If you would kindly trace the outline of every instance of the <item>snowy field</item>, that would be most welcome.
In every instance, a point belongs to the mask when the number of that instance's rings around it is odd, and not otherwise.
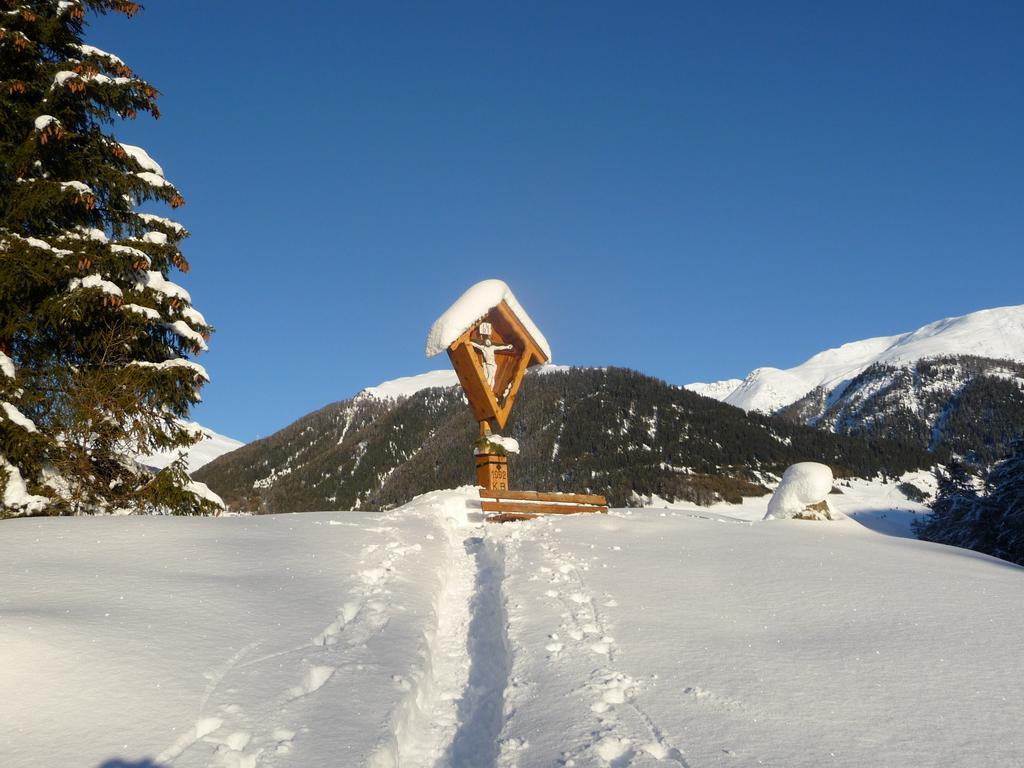
[[[471,490],[432,493],[388,514],[354,512],[209,519],[128,517],[8,520],[0,524],[0,766],[11,768],[285,767],[568,766],[1024,766],[1024,667],[1021,663],[1023,569],[984,556],[878,532],[856,522],[761,521],[768,499],[750,500],[742,507],[642,509],[497,526],[482,525]],[[870,526],[899,533],[916,510],[886,486],[863,483],[828,501]]]

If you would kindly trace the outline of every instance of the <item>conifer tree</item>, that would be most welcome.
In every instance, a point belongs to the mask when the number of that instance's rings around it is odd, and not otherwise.
[[[1019,437],[1012,443],[1010,455],[994,467],[987,480],[989,491],[987,503],[995,530],[993,554],[1016,563],[1024,564],[1024,438]]]
[[[153,477],[133,460],[134,455],[187,446],[198,438],[182,424],[207,377],[203,368],[187,357],[204,351],[211,328],[192,306],[188,292],[170,280],[172,271],[188,272],[189,265],[178,247],[187,230],[171,219],[138,210],[142,203],[159,202],[176,209],[185,202],[159,166],[142,148],[118,142],[111,132],[114,123],[146,113],[158,118],[157,91],[116,56],[83,42],[88,13],[135,15],[140,6],[128,0],[0,0],[0,511],[0,515],[75,514],[115,510],[189,512],[212,511],[215,504],[192,492],[182,459]]]
[[[940,467],[935,470],[937,485],[937,496],[931,507],[931,514],[921,520],[914,522],[915,532],[921,539],[960,546],[967,546],[966,542],[973,534],[978,508],[979,495],[976,486],[975,479],[964,462],[954,458],[945,469]]]
[[[951,463],[948,473],[939,476],[940,481],[937,500],[932,506],[932,513],[916,528],[919,538],[976,550],[1017,563],[1024,564],[1024,439],[1018,438],[1012,442],[1010,455],[995,465],[985,481],[985,494],[978,494],[969,475],[960,462]]]

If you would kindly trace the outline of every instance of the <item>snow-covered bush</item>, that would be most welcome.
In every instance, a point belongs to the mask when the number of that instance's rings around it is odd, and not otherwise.
[[[780,483],[769,502],[765,519],[782,519],[789,518],[812,519],[834,519],[838,514],[829,509],[826,499],[833,486],[833,474],[831,468],[826,465],[815,462],[800,462],[789,467],[784,473]]]

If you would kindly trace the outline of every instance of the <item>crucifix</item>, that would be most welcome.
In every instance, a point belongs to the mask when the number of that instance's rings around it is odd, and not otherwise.
[[[511,344],[495,345],[491,339],[492,327],[490,323],[484,322],[479,325],[478,332],[483,342],[470,341],[471,345],[480,353],[482,359],[481,363],[487,383],[497,397],[498,393],[494,389],[497,370],[496,352],[515,351],[515,346]]]
[[[514,439],[497,434],[495,430],[504,428],[524,375],[529,367],[547,362],[552,354],[546,340],[512,294],[507,285],[499,280],[485,280],[471,287],[435,321],[428,335],[426,351],[428,357],[446,350],[480,429],[480,436],[474,447],[478,484],[489,489],[508,489],[507,465],[508,454],[518,452],[518,444]]]

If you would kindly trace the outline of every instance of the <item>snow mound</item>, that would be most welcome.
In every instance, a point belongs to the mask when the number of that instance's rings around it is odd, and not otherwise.
[[[426,357],[432,357],[445,350],[467,330],[483,317],[487,312],[504,301],[523,325],[533,340],[549,360],[552,356],[550,347],[546,339],[520,305],[506,283],[495,278],[479,282],[471,287],[435,321],[429,332],[425,350]]]
[[[829,494],[833,485],[833,475],[829,466],[815,462],[800,462],[787,468],[778,487],[769,502],[765,519],[781,519],[797,517],[806,514],[807,507],[824,501]]]

